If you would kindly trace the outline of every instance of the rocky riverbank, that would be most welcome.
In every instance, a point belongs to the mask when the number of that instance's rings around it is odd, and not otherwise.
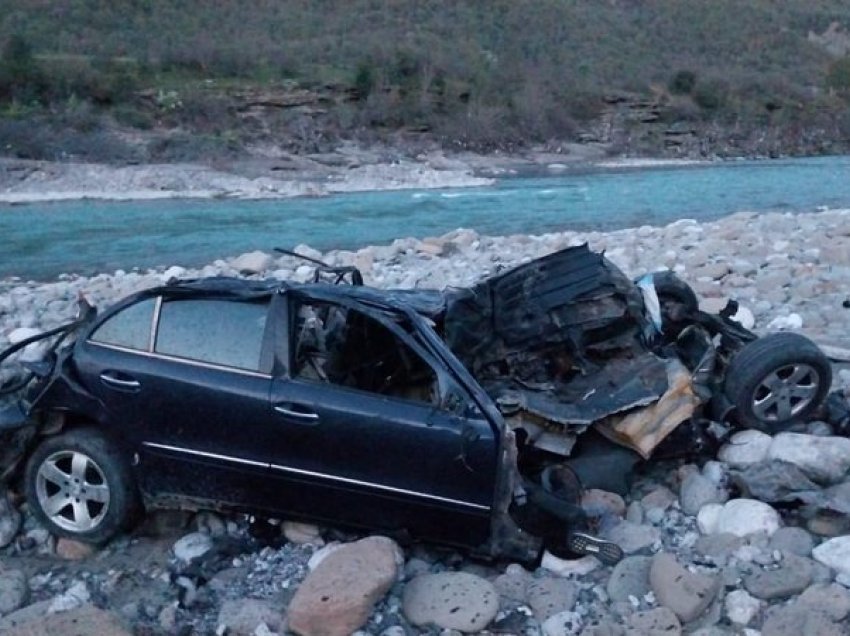
[[[628,557],[613,569],[590,557],[568,562],[547,556],[538,568],[473,562],[454,552],[416,545],[403,551],[388,539],[358,537],[291,523],[275,524],[210,514],[156,513],[131,535],[98,550],[47,535],[12,493],[0,500],[0,632],[12,634],[64,633],[72,625],[82,634],[281,634],[289,630],[305,635],[358,633],[378,635],[485,633],[544,635],[663,634],[846,634],[850,629],[850,441],[834,436],[828,424],[815,421],[799,432],[770,436],[750,430],[736,435],[714,460],[701,465],[657,461],[641,471],[626,497],[589,490],[583,504],[598,518],[599,532],[622,545]],[[426,240],[399,239],[388,245],[322,254],[304,245],[296,250],[334,265],[354,264],[362,270],[368,284],[384,287],[439,287],[468,284],[489,272],[586,240],[633,276],[665,266],[675,270],[696,289],[707,309],[717,309],[731,297],[751,312],[756,332],[790,328],[839,349],[850,349],[850,209],[808,214],[739,214],[709,224],[683,220],[664,227],[643,227],[608,233],[555,233],[539,236],[485,237],[464,229]],[[8,281],[0,286],[0,346],[66,321],[80,292],[99,305],[172,277],[230,274],[309,279],[313,267],[293,258],[253,252],[194,270],[179,268],[62,278],[47,284]],[[834,387],[850,395],[850,370],[836,363]],[[805,496],[806,505],[777,503],[787,492]]]
[[[331,152],[312,154],[293,154],[274,147],[257,147],[240,159],[218,161],[213,165],[183,163],[120,165],[91,163],[35,161],[0,158],[0,203],[22,203],[82,199],[141,200],[172,198],[222,198],[261,199],[324,195],[354,191],[481,186],[491,184],[496,176],[518,172],[560,172],[571,166],[587,166],[598,163],[601,168],[621,165],[607,157],[607,145],[562,143],[554,150],[539,147],[520,154],[478,154],[470,152],[447,153],[433,144],[422,146],[366,146],[343,142]],[[678,160],[648,160],[637,165],[668,165]]]

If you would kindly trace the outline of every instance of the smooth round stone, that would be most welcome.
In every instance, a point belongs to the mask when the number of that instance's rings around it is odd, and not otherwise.
[[[405,586],[402,602],[403,612],[411,623],[418,626],[433,624],[446,629],[454,629],[464,632],[474,632],[479,631],[488,625],[496,615],[499,609],[499,599],[495,588],[490,582],[480,577],[464,572],[442,572],[431,574],[425,574],[414,579]]]
[[[741,537],[757,533],[763,533],[771,537],[780,526],[781,520],[778,513],[769,505],[760,501],[742,498],[732,500],[723,505],[719,513],[717,521],[716,532],[723,532],[733,534]]]

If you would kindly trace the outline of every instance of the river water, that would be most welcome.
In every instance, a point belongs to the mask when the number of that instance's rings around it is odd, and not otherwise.
[[[542,177],[506,178],[489,187],[440,190],[414,190],[345,194],[328,197],[257,201],[180,199],[137,202],[82,201],[0,206],[0,278],[13,276],[46,280],[64,272],[89,273],[164,265],[198,266],[219,258],[257,249],[268,251],[277,246],[290,248],[302,242],[322,250],[386,243],[400,237],[438,235],[459,227],[472,228],[484,234],[533,234],[559,230],[608,230],[647,224],[660,225],[682,218],[712,220],[739,211],[813,211],[820,207],[850,208],[850,156],[760,161],[739,161],[680,167],[600,169]]]

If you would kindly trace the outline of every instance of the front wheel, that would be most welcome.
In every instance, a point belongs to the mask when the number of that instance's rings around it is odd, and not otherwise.
[[[128,527],[139,507],[137,489],[129,466],[117,448],[100,434],[90,429],[77,429],[44,440],[33,453],[28,462],[25,477],[26,495],[35,517],[54,534],[96,544],[106,542]]]
[[[779,431],[793,423],[803,421],[813,415],[823,402],[831,386],[832,374],[830,362],[819,348],[809,339],[795,333],[774,333],[749,343],[734,355],[729,365],[724,382],[724,392],[735,409],[736,418],[742,425],[772,432]]]

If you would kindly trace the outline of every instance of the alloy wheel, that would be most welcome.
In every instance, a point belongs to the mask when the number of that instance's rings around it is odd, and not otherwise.
[[[79,451],[58,451],[47,457],[38,468],[36,483],[36,492],[39,505],[49,519],[59,527],[70,532],[79,533],[87,532],[97,527],[105,518],[110,502],[110,490],[103,471],[91,457]]]
[[[752,410],[755,415],[765,422],[789,420],[804,410],[818,394],[820,378],[816,368],[804,363],[784,365],[776,369],[770,373],[757,385],[753,394]]]

